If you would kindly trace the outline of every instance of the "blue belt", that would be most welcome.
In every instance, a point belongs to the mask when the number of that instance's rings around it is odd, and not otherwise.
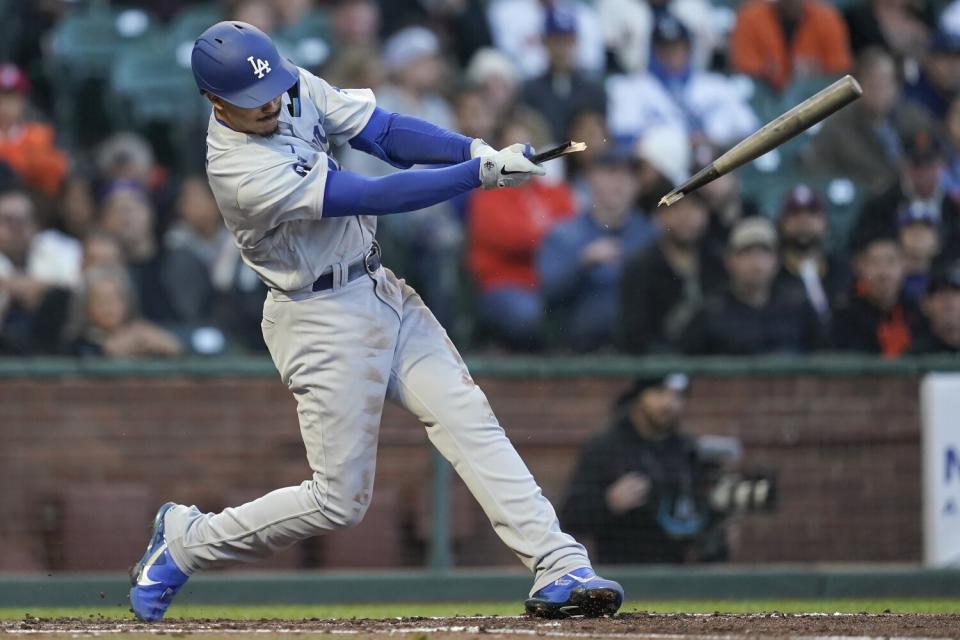
[[[347,282],[352,281],[363,275],[373,275],[381,266],[381,251],[378,243],[374,241],[365,256],[348,266]],[[332,289],[334,285],[334,274],[332,271],[319,276],[312,285],[312,291],[317,292]]]

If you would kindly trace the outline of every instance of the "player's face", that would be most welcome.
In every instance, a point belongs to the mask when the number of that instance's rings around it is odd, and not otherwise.
[[[267,103],[258,107],[247,109],[238,107],[225,102],[217,98],[211,98],[218,117],[230,127],[236,131],[263,136],[273,135],[278,129],[278,120],[282,104],[282,94]]]

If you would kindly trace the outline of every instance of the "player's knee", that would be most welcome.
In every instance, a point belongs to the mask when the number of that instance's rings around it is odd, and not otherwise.
[[[347,495],[334,494],[328,491],[324,494],[321,490],[319,482],[315,479],[309,482],[310,493],[320,509],[320,515],[327,525],[331,524],[336,528],[350,528],[359,524],[365,516],[371,501],[371,492],[369,488],[361,488]]]

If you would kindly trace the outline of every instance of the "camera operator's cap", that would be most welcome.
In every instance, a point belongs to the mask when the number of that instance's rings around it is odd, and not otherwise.
[[[629,390],[625,392],[621,398],[620,402],[629,401],[638,396],[648,389],[657,387],[682,393],[686,393],[689,389],[690,385],[689,377],[683,373],[676,372],[665,375],[653,375],[641,376],[635,379]]]
[[[728,250],[733,253],[756,247],[761,247],[775,252],[778,246],[777,233],[772,223],[767,218],[754,216],[739,221],[733,229],[728,240]]]
[[[933,295],[945,290],[949,290],[960,291],[960,261],[949,267],[935,271],[931,276],[928,282],[927,291],[927,295]]]
[[[17,93],[21,95],[29,95],[31,87],[29,79],[22,69],[16,65],[11,63],[0,64],[0,92],[10,92]]]
[[[545,35],[576,35],[577,31],[577,17],[572,7],[558,3],[554,3],[545,10],[544,31]]]
[[[932,205],[919,201],[914,201],[905,204],[901,207],[898,213],[897,220],[898,227],[902,228],[911,224],[917,223],[921,223],[933,226],[937,226],[939,217],[938,212]]]
[[[786,195],[782,204],[780,216],[785,217],[798,212],[817,213],[825,215],[825,209],[823,200],[819,193],[806,184],[801,183],[794,186]]]

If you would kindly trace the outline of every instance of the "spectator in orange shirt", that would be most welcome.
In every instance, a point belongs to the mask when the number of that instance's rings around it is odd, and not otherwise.
[[[10,166],[25,184],[50,196],[55,196],[59,191],[67,170],[67,156],[54,147],[54,130],[49,124],[25,121],[30,85],[29,80],[20,68],[12,64],[0,64],[0,160]]]
[[[734,70],[766,82],[776,91],[782,91],[794,78],[805,75],[838,74],[848,71],[852,65],[847,28],[839,12],[832,6],[820,0],[752,0],[740,8],[730,42],[731,60]]]
[[[555,222],[571,217],[577,209],[571,188],[562,183],[552,184],[544,180],[532,180],[517,188],[474,192],[468,204],[468,257],[470,270],[479,289],[478,303],[482,323],[498,342],[512,349],[529,350],[540,346],[539,336],[543,313],[543,302],[535,269],[535,260],[542,239]],[[540,146],[547,138],[547,126],[532,113],[523,118],[513,118],[511,124],[504,128],[498,140],[500,147],[528,139]]]

